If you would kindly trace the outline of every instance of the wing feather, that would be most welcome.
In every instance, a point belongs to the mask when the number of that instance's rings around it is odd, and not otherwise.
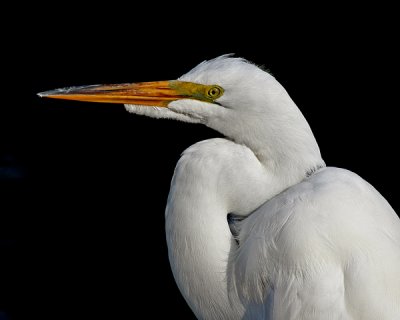
[[[265,303],[269,319],[397,319],[400,314],[400,220],[385,199],[372,186],[355,174],[346,170],[334,168],[326,168],[318,172],[301,183],[285,191],[267,202],[241,222],[239,240],[240,246],[235,255],[229,275],[229,283],[244,303],[258,304]]]

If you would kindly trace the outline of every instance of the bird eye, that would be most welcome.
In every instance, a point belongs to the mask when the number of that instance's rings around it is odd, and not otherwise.
[[[221,88],[217,86],[214,86],[210,88],[207,93],[208,95],[211,99],[215,99],[222,95],[222,90]]]

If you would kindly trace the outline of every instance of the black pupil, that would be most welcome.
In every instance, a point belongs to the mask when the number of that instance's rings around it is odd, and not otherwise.
[[[211,89],[210,94],[213,96],[217,94],[217,90],[215,89]]]

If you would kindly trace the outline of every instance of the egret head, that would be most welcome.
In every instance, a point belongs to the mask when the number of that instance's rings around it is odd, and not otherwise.
[[[44,92],[38,95],[53,98],[97,102],[122,103],[129,112],[152,117],[174,119],[194,123],[201,123],[218,131],[233,140],[248,146],[257,154],[266,153],[271,154],[278,151],[288,152],[284,150],[286,141],[285,136],[295,135],[301,138],[307,138],[311,149],[319,151],[308,125],[298,109],[285,90],[272,75],[244,59],[224,55],[214,59],[202,62],[190,71],[176,80],[114,85],[99,85],[67,88]],[[301,140],[293,146],[302,144]]]
[[[210,125],[213,119],[235,114],[242,116],[250,113],[264,114],[273,112],[272,108],[276,106],[275,99],[285,93],[284,88],[276,81],[274,77],[255,65],[242,58],[234,58],[229,55],[224,55],[214,59],[203,62],[177,80],[168,82],[169,86],[175,88],[182,93],[182,97],[167,102],[166,108],[146,109],[136,104],[126,104],[126,108],[129,112],[160,118],[169,118]]]

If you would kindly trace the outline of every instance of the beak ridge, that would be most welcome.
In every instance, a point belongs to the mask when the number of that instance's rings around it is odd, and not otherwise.
[[[167,107],[168,103],[185,97],[184,95],[170,85],[171,81],[157,81],[153,82],[146,82],[127,84],[95,85],[71,87],[52,90],[38,93],[38,97],[42,97],[58,99],[110,103],[116,103],[142,105],[152,106]]]

